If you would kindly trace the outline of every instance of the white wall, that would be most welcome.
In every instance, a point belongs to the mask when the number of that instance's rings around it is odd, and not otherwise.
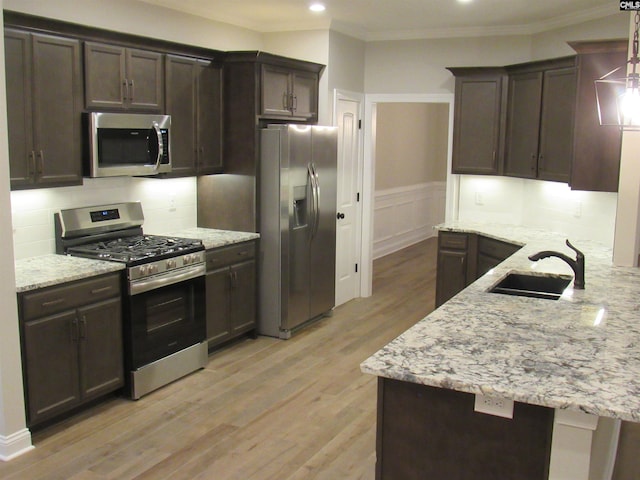
[[[617,198],[617,193],[573,191],[564,183],[501,177],[462,175],[460,179],[459,220],[477,221],[521,225],[564,233],[571,240],[587,239],[598,241],[610,247],[613,245]]]
[[[373,42],[368,42],[366,46],[365,69],[365,92],[390,94],[403,93],[427,93],[431,94],[454,93],[454,79],[446,66],[501,65],[526,61],[530,58],[531,40],[528,36],[491,37],[467,39],[443,39]]]
[[[130,0],[4,0],[4,8],[10,10],[127,33],[145,36],[221,50],[262,50],[262,39],[259,33],[168,9]]]
[[[0,285],[0,354],[0,460],[6,460],[30,448],[31,444],[30,434],[26,427],[22,382],[20,349],[13,254],[10,229],[5,227],[11,224],[11,210],[2,206],[8,206],[10,197],[7,130],[5,77],[1,74],[0,79],[0,142],[0,226],[0,244],[4,245],[0,253],[0,269],[4,278]],[[4,72],[4,36],[0,40],[0,71]],[[4,1],[0,0],[0,10]],[[0,28],[4,24],[0,18]]]
[[[100,179],[84,179],[84,186],[29,190],[11,192],[14,249],[16,260],[55,252],[54,223],[54,213],[62,209],[130,201],[141,201],[145,217],[144,230],[147,233],[161,234],[196,226],[196,177],[173,179],[156,179],[115,177]]]

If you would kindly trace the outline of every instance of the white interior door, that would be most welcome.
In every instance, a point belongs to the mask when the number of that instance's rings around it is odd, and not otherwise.
[[[361,114],[362,100],[355,95],[337,94],[335,107],[336,123],[338,127],[337,198],[336,261],[336,306],[360,296],[361,248],[361,233],[362,205],[360,192],[361,188]]]

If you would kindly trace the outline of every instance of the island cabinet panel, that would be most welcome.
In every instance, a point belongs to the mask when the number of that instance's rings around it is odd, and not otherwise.
[[[547,480],[551,448],[554,409],[514,402],[513,418],[510,419],[474,412],[474,395],[455,391],[383,378],[378,379],[378,401],[376,455],[376,480],[448,479],[465,480],[492,479]]]
[[[120,294],[120,281],[118,273],[20,294],[19,301],[23,364],[29,426],[33,426],[58,416],[102,395],[115,391],[124,385],[121,301]]]
[[[581,190],[617,192],[619,179],[622,133],[618,127],[600,125],[596,97],[594,91],[594,81],[617,68],[626,64],[628,39],[597,41],[569,42],[570,46],[577,52],[577,67],[578,71],[575,121],[574,132],[574,152],[570,185],[572,189]]]
[[[509,87],[507,115],[506,148],[504,163],[504,175],[554,181],[569,182],[573,152],[573,127],[575,112],[576,78],[575,57],[509,67]]]
[[[455,76],[455,100],[453,154],[452,172],[458,174],[489,174],[496,175],[501,173],[503,149],[502,144],[502,133],[504,129],[503,98],[506,88],[502,89],[506,78],[504,69],[486,68],[448,68]]]
[[[208,250],[206,256],[207,269],[206,280],[206,305],[207,337],[209,348],[214,347],[233,339],[241,335],[255,330],[257,323],[257,278],[255,257],[256,253],[256,245],[255,240],[234,245]]]
[[[172,171],[169,176],[189,176],[222,172],[222,68],[207,60],[180,56],[168,55],[166,59],[166,113],[171,115],[172,145]]]
[[[163,65],[164,54],[157,52],[123,47],[116,45],[91,42],[85,42],[84,48],[85,64],[85,105],[87,109],[96,110],[128,110],[158,113],[163,111],[164,84]]]
[[[29,33],[19,30],[5,29],[5,52],[10,175],[12,189],[77,185],[82,184],[81,141],[81,129],[82,91],[80,45],[78,40],[62,37]]]

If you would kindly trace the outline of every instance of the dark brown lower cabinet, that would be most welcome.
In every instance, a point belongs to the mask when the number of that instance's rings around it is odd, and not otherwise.
[[[376,445],[376,480],[503,480],[507,479],[530,480],[547,480],[551,448],[552,431],[554,414],[553,409],[515,402],[513,419],[474,412],[474,395],[470,394],[389,379],[378,378],[377,440]]]
[[[85,281],[80,281],[23,294],[20,299],[22,347],[28,425],[33,426],[57,416],[93,399],[119,389],[124,383],[121,304],[119,275],[113,274]]]
[[[440,306],[478,278],[516,252],[521,246],[472,233],[441,231],[438,236],[438,251],[436,289],[436,307]]]
[[[213,249],[207,251],[206,301],[207,337],[209,348],[217,346],[241,335],[255,330],[257,323],[257,281],[255,255],[256,247],[254,240],[235,245]]]

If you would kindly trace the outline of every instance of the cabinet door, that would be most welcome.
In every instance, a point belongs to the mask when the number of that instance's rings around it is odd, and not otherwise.
[[[578,53],[577,59],[578,71],[575,124],[574,125],[574,153],[571,174],[571,188],[578,190],[617,192],[619,180],[622,133],[620,129],[614,126],[601,126],[599,122],[596,98],[594,91],[594,81],[627,62],[627,39],[615,41],[570,42],[570,44]]]
[[[230,296],[230,274],[228,266],[207,273],[206,278],[206,324],[207,322],[206,335],[210,347],[229,338],[231,332],[229,312],[230,310],[229,300]]]
[[[293,83],[291,105],[293,116],[298,117],[303,117],[306,119],[312,119],[317,118],[318,114],[317,98],[318,86],[318,76],[311,72],[296,71],[292,73],[292,85]]]
[[[570,174],[573,155],[573,129],[575,114],[576,76],[575,67],[544,71],[544,88],[542,101],[539,146],[538,169],[538,178],[544,180],[559,181],[568,183]]]
[[[121,314],[121,301],[118,297],[78,309],[79,343],[80,384],[83,400],[95,397],[115,390],[124,384],[122,327]]]
[[[542,72],[512,74],[509,79],[509,95],[508,106],[506,147],[504,173],[507,175],[525,178],[536,178],[537,173],[538,146],[543,76]]]
[[[197,137],[198,159],[198,174],[222,173],[223,169],[222,143],[223,127],[222,115],[223,111],[222,98],[222,67],[214,65],[210,62],[199,61],[197,68],[197,99]]]
[[[500,142],[500,136],[502,117],[502,92],[503,74],[497,73],[490,75],[463,77],[456,77],[454,125],[453,156],[452,172],[458,174],[499,174]]]
[[[35,159],[33,150],[32,121],[31,64],[32,66],[30,37],[29,33],[5,29],[5,64],[8,131],[10,178],[12,188],[23,188],[33,184],[35,173]]]
[[[63,412],[79,403],[80,399],[80,392],[78,378],[78,326],[75,309],[25,323],[23,328],[26,377],[27,399],[30,426]]]
[[[126,49],[126,69],[128,105],[132,108],[152,112],[161,112],[163,108],[164,80],[163,73],[163,56],[161,53],[142,50],[130,49]]]
[[[234,265],[230,268],[231,276],[231,328],[232,334],[245,330],[254,328],[256,324],[256,265],[254,260],[245,262]]]
[[[117,46],[86,42],[84,47],[85,65],[85,105],[87,109],[122,109],[125,105],[126,72],[125,74],[126,63],[125,48]]]
[[[196,97],[196,74],[197,64],[195,59],[175,56],[167,56],[166,63],[166,102],[167,114],[171,115],[171,152],[172,174],[179,175],[196,175],[196,110],[197,106]]]
[[[33,130],[36,161],[36,181],[43,186],[64,185],[78,185],[82,183],[81,130],[81,106],[82,90],[79,41],[70,39],[40,35],[33,35]]]
[[[268,65],[262,65],[262,90],[261,115],[266,116],[273,116],[280,117],[284,116],[291,117],[291,101],[290,70],[285,68]]]
[[[466,285],[468,255],[466,251],[454,250],[440,249],[438,253],[436,294],[436,306],[440,306],[463,289],[467,286]]]

